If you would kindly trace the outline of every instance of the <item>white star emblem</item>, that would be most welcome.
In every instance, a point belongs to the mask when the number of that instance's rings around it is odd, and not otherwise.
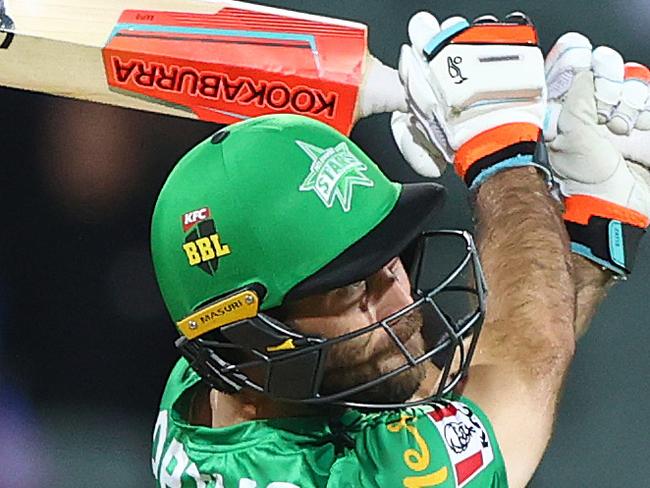
[[[373,187],[375,183],[364,173],[369,168],[353,154],[346,142],[342,142],[334,147],[322,148],[300,141],[295,142],[311,159],[312,163],[310,173],[298,189],[303,192],[314,191],[327,208],[332,208],[337,198],[344,212],[349,212],[351,208],[354,186]]]

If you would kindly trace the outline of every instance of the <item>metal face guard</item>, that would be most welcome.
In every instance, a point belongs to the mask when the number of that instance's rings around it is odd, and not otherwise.
[[[253,318],[234,323],[219,329],[218,334],[209,334],[192,340],[182,337],[176,342],[177,347],[203,379],[219,390],[233,393],[246,388],[268,395],[278,400],[311,404],[328,404],[367,409],[389,409],[428,403],[451,392],[466,375],[477,343],[485,313],[486,286],[477,251],[471,235],[464,231],[437,231],[423,233],[413,244],[408,258],[414,302],[379,322],[331,339],[303,335],[284,324],[262,313]],[[382,328],[404,357],[403,364],[373,379],[339,391],[325,394],[321,392],[327,354],[333,346],[372,332]],[[441,371],[438,386],[431,394],[420,399],[400,402],[371,403],[358,400],[362,392],[426,361],[430,361]],[[392,328],[403,318],[418,309],[423,317],[422,333],[426,346],[422,355],[413,355]]]

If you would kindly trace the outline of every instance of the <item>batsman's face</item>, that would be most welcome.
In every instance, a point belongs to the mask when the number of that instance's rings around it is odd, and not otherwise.
[[[413,303],[409,278],[400,259],[396,258],[365,280],[321,294],[311,296],[296,302],[288,307],[288,322],[302,333],[332,338],[358,330],[380,321]],[[373,331],[334,345],[328,353],[323,389],[323,393],[334,393],[364,383],[405,364],[405,358],[395,342],[382,327]],[[417,390],[425,375],[424,367],[415,367],[356,395],[353,401],[388,402],[400,402],[409,399]],[[422,319],[417,309],[391,324],[391,329],[414,357],[423,354],[424,344],[421,332]]]

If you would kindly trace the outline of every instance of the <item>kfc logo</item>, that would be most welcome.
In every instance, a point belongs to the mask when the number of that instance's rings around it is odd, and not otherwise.
[[[192,211],[187,213],[182,216],[183,231],[186,232],[191,228],[200,222],[207,220],[211,217],[211,212],[208,206],[200,209]]]
[[[445,426],[444,433],[445,431],[445,440],[448,447],[452,449],[455,453],[459,454],[465,451],[468,447],[470,443],[472,434],[475,430],[474,426],[469,426],[461,422],[451,422]]]
[[[453,467],[456,487],[461,488],[468,484],[494,460],[494,454],[487,431],[481,421],[468,406],[460,402],[444,402],[434,406],[434,410],[429,413],[429,417],[445,441],[446,448]]]

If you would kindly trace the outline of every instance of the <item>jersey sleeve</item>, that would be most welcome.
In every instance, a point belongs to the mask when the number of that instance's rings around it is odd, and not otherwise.
[[[410,488],[430,487],[453,488],[508,488],[504,463],[489,421],[483,412],[476,405],[464,398],[457,397],[452,400],[439,403],[423,408],[405,410],[383,423],[378,422],[362,436],[363,444],[357,448],[367,451],[359,455],[360,463],[368,463],[361,470],[367,478],[367,486],[390,486]]]
[[[160,404],[160,410],[171,410],[174,404],[185,391],[193,386],[200,381],[200,377],[193,371],[185,359],[181,358],[177,362],[171,372],[165,387]]]
[[[458,397],[444,405],[437,406],[429,415],[440,436],[452,467],[458,487],[484,487],[499,488],[508,486],[504,461],[493,429],[490,420],[477,404],[464,397]]]

